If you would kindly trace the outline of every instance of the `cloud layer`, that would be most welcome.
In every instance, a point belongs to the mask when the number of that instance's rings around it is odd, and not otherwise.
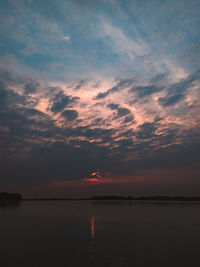
[[[178,188],[177,183],[181,184],[180,176],[183,177],[183,187],[177,193],[187,192],[189,180],[194,188],[200,185],[199,180],[188,177],[189,169],[196,178],[200,172],[199,150],[200,134],[200,74],[198,62],[193,59],[199,57],[199,38],[197,9],[199,5],[198,1],[192,1],[189,11],[185,1],[168,2],[157,1],[157,9],[152,9],[153,2],[141,5],[140,1],[89,1],[51,1],[47,12],[46,2],[30,1],[10,1],[1,2],[2,11],[0,34],[1,38],[0,73],[0,178],[0,184],[5,188],[22,188],[25,193],[32,188],[35,195],[43,189],[45,193],[61,191],[71,186],[75,188],[85,188],[87,183],[93,186],[95,182],[105,191],[115,189],[118,184],[126,186],[133,184],[142,194],[141,185],[153,192],[153,188],[163,189],[163,185],[168,182]],[[173,179],[166,177],[168,172]],[[159,175],[166,178],[159,180]]]

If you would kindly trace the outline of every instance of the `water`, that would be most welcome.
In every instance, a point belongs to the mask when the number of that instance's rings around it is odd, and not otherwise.
[[[19,205],[5,206],[0,206],[0,267],[14,266],[39,267],[54,266],[58,267],[66,266],[71,267],[80,266],[105,267],[110,266],[116,267],[120,266],[143,267],[153,266],[164,267],[193,267],[200,266],[200,203],[147,203],[111,202],[69,201],[40,201],[36,202],[23,202]]]

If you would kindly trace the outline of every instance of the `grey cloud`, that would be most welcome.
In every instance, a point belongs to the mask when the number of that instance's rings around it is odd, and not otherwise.
[[[138,132],[137,133],[137,138],[141,139],[145,139],[150,138],[154,136],[154,131],[155,133],[156,128],[154,123],[146,123],[142,124],[139,128],[140,128]]]
[[[20,104],[24,105],[28,99],[26,99],[26,97],[22,95],[20,95],[14,92],[13,90],[9,89],[5,83],[0,81],[0,108],[1,106],[6,108],[10,106],[15,106],[19,104]]]
[[[168,125],[163,135],[156,136],[155,132],[160,122],[161,118],[157,117],[155,122],[142,124],[137,131],[130,129],[124,125],[124,130],[118,133],[118,129],[102,129],[100,125],[106,123],[100,118],[93,118],[93,124],[83,127],[66,127],[57,127],[54,121],[47,115],[33,108],[28,108],[24,105],[28,100],[28,95],[21,96],[9,89],[7,83],[3,82],[0,85],[0,102],[2,98],[2,108],[0,108],[0,127],[4,127],[6,131],[0,131],[0,144],[1,148],[0,155],[0,177],[5,177],[6,180],[15,181],[20,184],[25,183],[34,183],[42,181],[50,181],[58,177],[63,180],[72,179],[80,179],[86,176],[91,169],[97,169],[110,172],[114,175],[126,175],[131,174],[141,169],[147,170],[157,168],[175,168],[185,166],[189,168],[197,167],[199,159],[199,129],[193,129],[189,132],[182,132],[181,139],[183,143],[165,148],[165,145],[169,145],[176,141],[180,137],[177,129],[172,125]],[[51,96],[53,95],[50,104],[58,103],[57,109],[66,120],[71,121],[77,119],[78,114],[76,110],[72,109],[63,110],[76,100],[70,96],[66,96],[59,88],[53,88]],[[122,118],[124,123],[133,122],[134,118],[129,109],[124,108],[114,103],[110,103],[107,107],[111,109],[116,116]],[[188,86],[199,77],[199,73],[194,73],[188,80],[186,84],[185,90],[187,90]],[[96,143],[89,143],[89,139],[101,139]],[[65,141],[68,137],[75,137],[66,144]],[[137,157],[132,159],[130,153],[137,153]],[[123,140],[116,141],[114,136],[121,137]],[[87,140],[81,140],[82,135]],[[136,138],[137,143],[133,141],[133,137]],[[97,123],[93,129],[94,123]],[[113,146],[118,143],[117,147]],[[157,150],[153,150],[156,146]]]
[[[99,93],[96,97],[95,99],[98,99],[96,100],[104,98],[110,94],[116,92],[117,92],[130,86],[134,83],[134,80],[132,79],[120,79],[117,84],[116,86],[115,86],[103,93]]]
[[[32,82],[36,83],[37,82],[33,80],[26,77],[27,78],[23,78],[17,75],[16,75],[12,72],[5,69],[1,67],[0,68],[0,81],[4,82],[8,87],[12,85],[12,86],[19,85],[23,87],[24,84]]]
[[[163,97],[159,98],[158,103],[159,101],[159,104],[165,107],[170,106],[175,104],[184,98],[184,95],[182,94],[177,94],[179,93],[172,95],[170,97],[170,95],[166,97]]]
[[[91,126],[96,126],[100,127],[101,125],[105,125],[105,123],[106,123],[104,119],[100,118],[97,118],[93,120],[91,124]]]
[[[100,80],[96,82],[93,87],[95,88],[99,88],[101,84],[101,80]]]
[[[130,89],[130,92],[136,92],[138,97],[142,97],[150,95],[160,91],[164,89],[162,87],[158,87],[154,85],[150,85],[148,86],[142,86],[134,87]]]
[[[40,85],[37,81],[32,80],[32,81],[29,82],[24,85],[24,92],[27,94],[35,93],[38,89]]]
[[[133,79],[120,79],[117,85],[111,88],[110,91],[111,92],[115,92],[123,89],[128,87],[132,85],[134,81]]]
[[[172,85],[167,91],[167,93],[165,97],[162,97],[158,99],[159,104],[165,107],[173,105],[179,102],[185,98],[186,92],[189,87],[192,86],[192,83],[199,80],[200,78],[200,71],[198,70],[190,75],[188,78],[182,81]]]
[[[125,120],[124,118],[124,123],[128,123],[133,121],[134,120],[134,116],[132,115],[128,115],[130,116],[126,116]]]
[[[151,79],[151,83],[153,84],[157,83],[162,82],[167,78],[168,74],[164,73],[161,73],[155,76]]]
[[[5,71],[1,69],[0,72],[0,105],[3,105],[3,103],[8,106],[12,106],[29,104],[29,105],[33,106],[37,104],[38,99],[27,95],[28,93],[29,92],[25,92],[26,88],[28,90],[29,88],[30,93],[31,93],[35,92],[36,88],[39,88],[39,84],[37,81],[25,79],[21,79],[13,76],[11,72]],[[13,90],[11,86],[18,86],[25,90],[24,91],[25,93],[24,95],[20,94]]]
[[[34,109],[22,108],[7,108],[6,110],[2,111],[1,110],[0,116],[1,116],[0,120],[0,124],[9,127],[11,136],[16,137],[17,137],[19,141],[23,142],[23,139],[25,136],[30,138],[31,140],[35,135],[35,139],[37,135],[37,137],[45,136],[45,131],[51,129],[53,132],[54,126],[55,128],[53,121],[45,114],[41,112]]]
[[[0,80],[4,81],[9,82],[13,80],[13,75],[12,77],[11,73],[3,69],[0,69]]]
[[[123,117],[127,115],[130,115],[128,116],[124,119],[124,123],[127,123],[133,121],[134,118],[129,109],[120,107],[119,104],[116,104],[113,103],[109,104],[106,106],[112,110],[116,110],[117,114],[115,118],[118,117]]]
[[[72,121],[76,119],[77,119],[78,115],[78,112],[75,110],[65,110],[62,112],[62,116],[67,120],[65,121]]]
[[[96,100],[105,98],[109,93],[109,91],[108,91],[104,93],[99,93],[95,98]]]
[[[54,122],[50,120],[48,116],[34,109],[19,109],[5,110],[0,116],[3,125],[8,125],[10,129],[8,135],[1,135],[1,153],[5,152],[9,155],[13,155],[15,152],[8,150],[8,147],[16,147],[17,161],[7,160],[6,165],[2,159],[1,163],[0,174],[13,182],[14,180],[24,183],[29,176],[28,183],[33,183],[44,181],[50,181],[58,177],[65,180],[72,179],[82,179],[92,168],[110,172],[114,175],[124,174],[123,175],[133,174],[137,170],[141,169],[166,168],[166,160],[167,162],[167,168],[182,166],[186,161],[186,166],[193,166],[197,160],[199,151],[195,145],[194,139],[188,140],[183,144],[165,149],[161,148],[157,151],[152,151],[152,137],[161,144],[171,144],[176,138],[177,134],[177,130],[171,131],[167,129],[165,135],[157,137],[154,132],[158,124],[152,123],[146,123],[140,126],[139,131],[134,133],[133,130],[124,131],[121,135],[124,139],[116,142],[120,146],[116,148],[112,148],[90,143],[86,140],[72,140],[68,145],[63,141],[68,137],[78,137],[83,136],[89,139],[93,139],[102,138],[100,144],[109,143],[115,143],[113,136],[116,130],[96,128],[92,130],[89,126],[63,129],[55,126]],[[138,144],[133,142],[132,138],[135,134],[139,140],[150,138],[150,141],[142,142]],[[131,152],[138,152],[137,158],[123,161]],[[53,143],[47,141],[46,143],[41,139],[42,137],[56,139]],[[188,151],[193,151],[192,160],[188,160]],[[27,155],[23,160],[23,165],[20,159],[20,153]],[[192,147],[188,141],[194,143]],[[29,147],[28,154],[25,150]]]
[[[69,96],[66,95],[61,91],[55,95],[51,100],[51,102],[53,102],[51,109],[52,112],[56,113],[61,111],[70,103],[70,99]]]
[[[159,104],[166,107],[167,106],[173,105],[177,103],[183,99],[184,99],[185,95],[185,92],[188,87],[191,83],[189,80],[188,80],[172,85],[167,91],[167,95],[158,99]]]
[[[111,136],[113,132],[113,130],[110,130],[98,128],[92,129],[88,127],[77,127],[75,130],[71,130],[70,133],[72,135],[83,136],[89,138],[102,138],[107,140],[108,142],[108,138],[110,140],[112,140],[112,138]]]
[[[200,79],[200,69],[197,70],[193,73],[190,75],[189,79],[192,83],[192,81]]]
[[[83,86],[86,84],[87,80],[81,80],[74,89],[77,90],[78,90]]]
[[[131,113],[129,109],[125,108],[118,108],[117,111],[117,115],[118,117],[122,117],[130,113]]]
[[[123,139],[119,141],[118,140],[118,144],[119,144],[123,147],[132,146],[133,145],[133,141],[132,138],[126,138],[124,139]]]
[[[4,102],[7,96],[6,86],[5,83],[4,84],[1,80],[0,83],[0,104],[1,106]]]
[[[117,104],[116,104],[110,103],[112,104],[108,104],[107,107],[108,107],[112,110],[114,110],[118,109],[119,105]]]

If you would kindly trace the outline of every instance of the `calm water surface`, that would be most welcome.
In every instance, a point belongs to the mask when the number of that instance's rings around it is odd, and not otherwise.
[[[200,267],[200,203],[147,203],[109,202],[71,201],[39,201],[37,202],[23,202],[19,205],[7,206],[0,206],[0,267],[20,266],[33,267],[64,266],[73,267],[77,266],[108,267],[128,266],[143,267],[153,266],[164,267]]]

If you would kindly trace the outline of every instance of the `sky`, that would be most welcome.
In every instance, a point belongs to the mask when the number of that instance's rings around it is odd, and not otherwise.
[[[126,195],[200,195],[200,30],[200,0],[194,0],[42,0],[0,0],[0,191],[18,192],[27,197],[80,197],[109,194]]]

